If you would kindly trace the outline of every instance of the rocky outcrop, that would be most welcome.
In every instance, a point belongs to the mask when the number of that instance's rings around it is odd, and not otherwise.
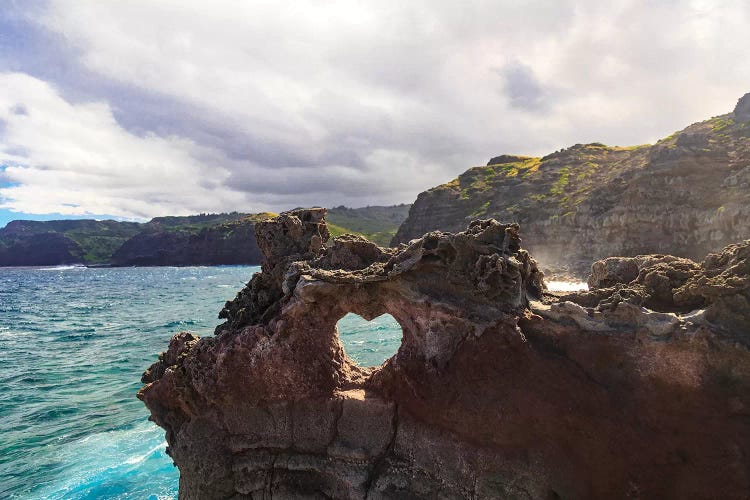
[[[170,453],[180,470],[180,498],[746,498],[750,475],[750,332],[739,324],[708,313],[712,306],[732,307],[748,299],[748,244],[738,245],[699,264],[659,256],[631,265],[603,264],[590,295],[561,296],[545,293],[542,276],[532,258],[520,247],[519,226],[480,219],[460,233],[431,232],[399,249],[384,249],[353,235],[335,240],[329,245],[323,210],[296,210],[256,225],[257,240],[264,257],[262,269],[221,313],[226,320],[213,337],[199,339],[188,332],[175,335],[168,349],[144,375],[140,395],[155,422],[165,429]],[[336,322],[350,311],[369,319],[388,312],[403,326],[403,340],[398,352],[380,367],[362,368],[348,358],[338,338]],[[665,286],[674,292],[661,311],[644,308],[648,296],[666,298]],[[687,303],[706,312],[682,311]]]
[[[733,112],[736,119],[740,120],[744,122],[750,121],[750,93],[749,93],[740,98]]]
[[[512,155],[502,155],[495,157],[491,158],[487,164],[488,166],[493,165],[507,164],[511,164],[515,163],[522,162],[528,159],[528,157]]]
[[[630,256],[662,252],[696,260],[727,245],[750,237],[750,96],[745,96],[739,102],[734,112],[692,125],[654,144],[632,147],[611,147],[598,143],[576,145],[540,158],[503,155],[491,159],[488,166],[472,168],[454,180],[420,194],[393,240],[392,244],[405,243],[432,230],[460,231],[469,221],[478,217],[490,217],[507,222],[517,222],[526,230],[525,246],[542,264],[552,267],[571,267],[582,276],[594,261],[613,255]]]
[[[649,255],[632,258],[613,257],[594,263],[588,283],[590,291],[567,295],[562,298],[582,305],[595,307],[599,309],[617,307],[620,303],[641,306],[657,312],[682,313],[693,311],[692,321],[706,320],[718,334],[735,335],[738,342],[747,343],[750,338],[750,239],[742,243],[731,245],[716,254],[709,254],[703,262],[699,264],[690,260],[667,255]]]

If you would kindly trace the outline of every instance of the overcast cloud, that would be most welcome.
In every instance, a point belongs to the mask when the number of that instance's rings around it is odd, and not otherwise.
[[[747,1],[475,1],[321,1],[268,2],[131,0],[115,2],[77,0],[5,1],[0,16],[0,207],[28,214],[107,214],[128,218],[213,211],[276,211],[304,205],[363,205],[411,202],[420,191],[449,180],[467,168],[502,153],[544,154],[575,143],[596,141],[624,145],[651,142],[693,122],[730,111],[739,97],[750,90],[750,8]]]

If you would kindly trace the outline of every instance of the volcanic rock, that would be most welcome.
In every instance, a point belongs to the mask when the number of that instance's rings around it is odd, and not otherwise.
[[[744,312],[732,309],[748,299],[748,242],[729,248],[699,265],[664,256],[643,257],[634,264],[609,265],[589,297],[547,294],[535,261],[520,247],[519,226],[477,219],[462,233],[431,232],[397,249],[384,249],[357,237],[338,238],[329,246],[324,209],[294,211],[255,225],[264,260],[262,269],[221,313],[226,321],[211,338],[179,333],[145,375],[139,396],[151,411],[152,419],[165,429],[170,454],[180,470],[180,498],[695,498],[745,498],[750,488],[750,356]],[[349,311],[370,319],[389,312],[404,329],[399,352],[377,368],[360,367],[347,356],[339,340],[335,323]],[[649,310],[635,300],[615,300],[615,294],[643,295],[641,303],[648,303],[647,292],[666,310]],[[681,311],[695,300],[704,312]]]
[[[589,281],[589,291],[560,296],[564,299],[589,307],[612,307],[622,302],[643,306],[655,311],[684,313],[699,310],[702,317],[718,332],[738,332],[737,340],[746,344],[750,338],[750,239],[741,243],[728,246],[718,253],[708,255],[702,263],[666,255],[648,255],[631,258],[612,257],[594,263]]]
[[[619,257],[612,257],[595,262],[592,267],[591,273],[588,279],[588,285],[589,289],[605,288],[618,283],[629,283],[638,276],[639,271],[638,264],[635,258]]]
[[[522,161],[528,157],[512,155],[499,155],[501,156],[494,157],[489,160],[487,164],[488,166],[491,165],[508,164]]]

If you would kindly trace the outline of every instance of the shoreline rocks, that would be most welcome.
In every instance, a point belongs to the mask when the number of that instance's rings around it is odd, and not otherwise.
[[[215,336],[200,339],[189,333],[178,334],[144,377],[140,395],[156,423],[165,429],[170,454],[180,469],[180,498],[744,498],[750,488],[750,353],[745,311],[732,308],[750,297],[750,241],[730,247],[700,264],[654,256],[633,262],[602,263],[591,291],[565,295],[547,293],[537,263],[522,249],[518,225],[478,219],[461,233],[432,232],[397,249],[385,249],[351,235],[328,244],[324,209],[295,210],[255,225],[258,244],[264,256],[262,269],[225,309]],[[404,329],[400,351],[378,368],[362,368],[347,357],[336,333],[336,321],[350,311],[370,319],[389,312]],[[706,313],[693,315],[679,309],[692,301]],[[643,307],[657,301],[663,311]]]

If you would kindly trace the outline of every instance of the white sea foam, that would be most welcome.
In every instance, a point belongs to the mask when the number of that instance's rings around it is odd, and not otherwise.
[[[83,269],[88,269],[83,265],[78,264],[80,265],[61,265],[57,266],[47,267],[38,268],[37,270],[42,271],[58,271],[62,270]]]
[[[124,461],[126,463],[132,465],[142,463],[155,453],[165,448],[165,443],[161,443],[148,450],[145,454],[133,456]]]
[[[589,289],[587,283],[582,281],[558,281],[555,280],[547,282],[547,286],[550,291],[559,292],[566,292],[585,291]]]
[[[42,497],[51,499],[64,498],[93,497],[103,494],[111,495],[115,498],[130,498],[130,492],[125,487],[121,490],[104,489],[106,480],[116,476],[124,485],[129,481],[144,483],[143,477],[153,478],[169,472],[159,458],[166,446],[162,431],[153,424],[144,422],[132,428],[104,432],[90,435],[62,446],[58,454],[58,460],[68,463],[75,473],[60,477],[58,481],[53,482],[41,493]],[[166,492],[157,490],[148,492],[140,491],[139,494],[146,494],[150,498],[172,498]]]

